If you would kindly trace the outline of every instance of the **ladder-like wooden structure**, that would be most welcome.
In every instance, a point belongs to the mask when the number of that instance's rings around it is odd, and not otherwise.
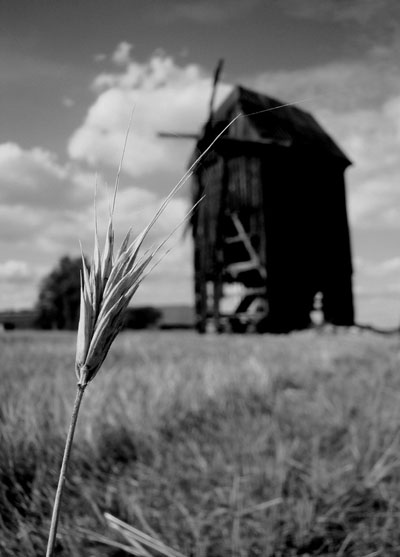
[[[214,326],[217,331],[229,329],[242,332],[248,329],[255,329],[258,321],[266,315],[268,310],[267,297],[267,288],[266,284],[267,274],[265,266],[262,261],[237,213],[230,213],[227,217],[230,221],[229,234],[223,237],[220,251],[220,270],[214,281],[212,311],[207,311],[208,317],[213,316]],[[239,283],[243,286],[239,303],[231,314],[222,314],[220,310],[220,303],[223,296],[223,283]]]
[[[238,278],[244,275],[250,271],[256,271],[262,281],[265,281],[267,276],[265,266],[262,265],[260,257],[254,248],[248,235],[237,214],[238,213],[231,213],[232,222],[237,233],[233,236],[225,237],[223,243],[227,244],[240,246],[241,245],[245,248],[248,258],[242,261],[226,264],[226,271],[234,278]],[[265,285],[261,290],[265,292]],[[247,280],[243,280],[244,284]]]

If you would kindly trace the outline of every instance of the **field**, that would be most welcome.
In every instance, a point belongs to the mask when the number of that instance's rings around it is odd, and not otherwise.
[[[120,334],[98,378],[88,387],[83,400],[62,508],[56,555],[68,557],[121,557],[128,554],[94,540],[97,533],[118,541],[117,534],[106,525],[103,512],[108,512],[159,539],[189,557],[259,556],[272,557],[306,555],[370,557],[400,555],[400,383],[398,338],[365,334],[304,332],[286,336],[198,336],[189,332],[145,332]],[[14,332],[0,334],[0,553],[2,557],[43,557],[64,442],[75,391],[74,356],[75,334],[65,333]]]

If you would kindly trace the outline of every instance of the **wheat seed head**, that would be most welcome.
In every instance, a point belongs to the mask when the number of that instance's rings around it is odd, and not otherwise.
[[[189,177],[191,173],[187,173],[166,198],[148,225],[135,239],[131,241],[131,229],[126,235],[118,251],[114,254],[114,236],[113,217],[117,188],[116,183],[103,251],[100,250],[97,228],[97,218],[95,218],[94,251],[91,263],[88,266],[82,251],[81,295],[75,367],[79,385],[84,386],[95,377],[106,357],[112,343],[122,328],[126,309],[141,282],[150,270],[149,265],[181,223],[163,240],[153,248],[141,253],[142,244],[149,232],[176,192]],[[183,218],[185,223],[193,209]]]
[[[77,340],[76,361],[76,371],[79,384],[83,386],[93,379],[103,362],[113,341],[121,329],[123,324],[124,312],[142,280],[146,268],[154,256],[153,251],[139,258],[138,254],[141,242],[141,237],[129,244],[129,231],[117,254],[114,259],[114,233],[112,220],[110,217],[103,253],[100,253],[96,232],[93,261],[88,268],[82,256],[81,303]]]

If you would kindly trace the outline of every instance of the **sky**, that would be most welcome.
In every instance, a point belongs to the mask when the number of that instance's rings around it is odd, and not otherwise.
[[[168,140],[158,137],[158,131],[199,133],[207,116],[213,73],[219,58],[226,60],[216,97],[216,106],[237,83],[308,110],[341,147],[353,164],[346,172],[347,196],[354,267],[353,279],[357,321],[383,327],[398,326],[400,318],[400,5],[396,0],[72,0],[0,0],[0,310],[33,307],[42,278],[53,268],[62,255],[79,256],[79,240],[90,253],[93,233],[93,199],[96,182],[100,231],[105,229],[110,195],[115,180],[132,111],[132,121],[121,174],[115,218],[119,238],[131,227],[138,234],[185,171],[194,146],[193,139]],[[174,236],[173,247],[135,294],[134,305],[193,304],[191,237],[180,229]],[[156,243],[183,220],[190,204],[190,184],[184,186],[150,237]]]

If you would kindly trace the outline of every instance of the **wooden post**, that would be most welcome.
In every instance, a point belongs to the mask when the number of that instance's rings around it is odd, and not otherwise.
[[[213,318],[215,327],[215,331],[219,333],[222,332],[222,326],[220,317],[220,302],[222,295],[222,286],[221,273],[218,274],[214,281],[213,286]]]
[[[197,271],[195,275],[195,295],[196,317],[196,328],[199,333],[206,333],[207,315],[207,291],[205,278],[202,272]]]

